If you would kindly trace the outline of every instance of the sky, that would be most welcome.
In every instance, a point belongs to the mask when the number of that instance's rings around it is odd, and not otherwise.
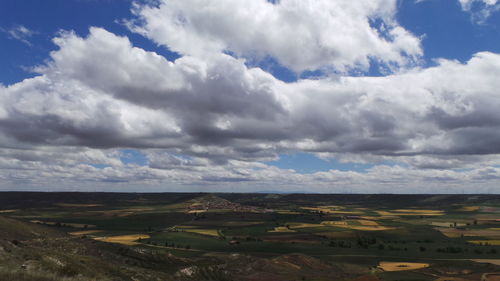
[[[500,193],[500,0],[273,0],[17,0],[0,2],[0,190],[147,192],[185,191],[191,192],[423,193]]]

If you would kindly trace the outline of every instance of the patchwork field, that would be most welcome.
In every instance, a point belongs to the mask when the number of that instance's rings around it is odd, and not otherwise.
[[[500,272],[500,196],[438,195],[353,195],[275,194],[213,194],[185,193],[151,194],[84,193],[74,194],[4,193],[0,198],[0,242],[8,246],[0,247],[0,279],[2,270],[36,262],[36,267],[60,276],[59,280],[71,277],[54,270],[71,253],[76,260],[86,261],[88,254],[95,253],[102,264],[112,261],[117,270],[100,268],[101,280],[180,280],[185,281],[216,280],[273,280],[405,281],[416,280],[445,281],[495,279],[493,273]],[[28,260],[20,245],[25,249],[50,247],[46,251],[56,253],[62,245],[68,245],[68,250],[61,253],[56,262],[46,261],[41,257]],[[3,249],[19,249],[19,259],[12,260]],[[142,278],[109,277],[119,272]],[[52,233],[46,242],[37,234]],[[89,274],[89,278],[80,280],[97,280]],[[2,217],[9,221],[2,226]]]

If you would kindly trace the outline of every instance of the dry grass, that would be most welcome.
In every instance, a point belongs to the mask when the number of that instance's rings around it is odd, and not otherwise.
[[[186,213],[203,213],[208,211],[206,210],[191,210]]]
[[[483,274],[482,280],[487,281],[500,281],[500,273],[485,273],[487,274]]]
[[[18,211],[16,210],[0,210],[0,214],[3,213],[12,213]]]
[[[95,237],[92,239],[96,240],[110,243],[114,243],[132,246],[140,244],[140,243],[135,241],[142,239],[149,239],[150,237],[149,235],[145,234],[132,234],[130,235],[111,236],[99,237]]]
[[[383,270],[386,271],[403,271],[420,269],[424,268],[429,267],[429,263],[420,263],[400,262],[380,262],[379,266],[378,267]]]
[[[480,263],[488,263],[500,266],[500,259],[472,259],[472,261]]]
[[[276,227],[272,230],[271,230],[267,232],[272,232],[277,233],[275,232],[284,233],[296,232],[295,230],[287,228],[288,227]]]

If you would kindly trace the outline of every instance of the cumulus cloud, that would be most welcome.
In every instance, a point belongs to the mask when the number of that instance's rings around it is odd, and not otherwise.
[[[248,57],[274,56],[284,65],[297,65],[296,71],[326,67],[350,68],[365,64],[372,57],[390,64],[398,64],[421,53],[419,42],[393,20],[394,7],[374,1],[363,5],[352,2],[303,2],[322,7],[321,21],[331,22],[334,36],[348,36],[356,44],[369,44],[353,57],[335,41],[323,42],[321,38],[328,36],[313,28],[316,19],[312,16],[302,17],[296,9],[298,2],[282,1],[277,4],[254,0],[248,11],[268,13],[262,16],[263,25],[239,10],[243,1],[224,2],[227,7],[215,5],[213,9],[202,9],[205,2],[187,0],[162,2],[155,6],[136,6],[135,11],[142,22],[131,23],[131,28],[183,55],[172,62],[159,55],[133,46],[127,37],[118,36],[101,28],[91,28],[88,36],[81,37],[72,32],[63,32],[53,40],[59,49],[52,52],[46,64],[36,67],[37,76],[9,86],[0,86],[0,181],[5,185],[72,185],[78,182],[107,184],[161,186],[165,184],[180,186],[211,185],[229,191],[236,185],[247,191],[260,187],[299,190],[301,186],[315,187],[317,191],[395,192],[394,187],[404,185],[400,192],[410,192],[419,185],[429,187],[425,192],[460,191],[464,183],[481,185],[484,192],[490,192],[499,179],[500,129],[499,96],[500,55],[488,52],[477,53],[468,61],[439,60],[436,66],[424,69],[416,67],[382,77],[329,76],[286,83],[260,68],[247,66]],[[263,163],[277,158],[280,153],[297,151],[312,153],[324,158],[334,157],[340,161],[373,164],[364,172],[334,170],[309,174],[279,168]],[[307,45],[282,45],[282,39],[274,41],[274,32],[287,37],[283,22],[300,31],[295,36]],[[146,165],[125,164],[122,148],[133,148],[145,155]],[[387,32],[399,32],[409,43],[403,48],[397,47],[398,41],[383,34],[380,25]],[[357,15],[347,31],[336,20],[349,17],[342,12]],[[374,35],[371,42],[357,42],[357,32]],[[241,17],[249,22],[248,29],[236,30]],[[241,31],[244,35],[264,44],[253,44],[238,37]],[[168,20],[173,12],[181,24],[172,25]],[[294,53],[304,52],[304,61],[295,61]],[[227,19],[226,8],[241,12]],[[213,17],[213,26],[199,21]],[[196,10],[190,10],[188,3],[202,5]],[[382,20],[378,28],[372,27],[374,19]],[[317,52],[325,61],[316,59]]]
[[[258,68],[247,68],[243,61],[224,54],[205,61],[189,56],[170,62],[157,55],[132,46],[126,37],[119,37],[99,28],[92,28],[88,38],[81,38],[73,34],[66,34],[54,40],[62,48],[52,53],[52,62],[38,69],[41,75],[3,89],[2,118],[0,122],[3,138],[7,140],[45,144],[82,145],[93,147],[147,147],[172,148],[189,155],[247,159],[271,156],[281,150],[297,149],[316,152],[366,153],[388,155],[448,154],[499,154],[497,130],[499,101],[496,96],[500,71],[500,56],[492,53],[479,53],[465,64],[444,60],[436,67],[383,77],[342,77],[284,83]]]
[[[306,70],[329,69],[344,71],[355,69],[367,69],[372,59],[384,64],[404,66],[415,62],[422,53],[420,40],[397,23],[394,16],[397,0],[338,1],[320,0],[285,0],[273,2],[262,0],[253,1],[237,0],[212,1],[189,0],[179,0],[169,1],[163,0],[155,5],[136,5],[134,11],[139,19],[128,23],[131,29],[176,52],[186,55],[206,57],[223,51],[247,58],[256,59],[271,56],[287,67],[298,72]]]

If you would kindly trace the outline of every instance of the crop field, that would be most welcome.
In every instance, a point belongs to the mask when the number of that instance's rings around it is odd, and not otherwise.
[[[429,267],[429,264],[427,263],[406,262],[380,262],[379,266],[378,266],[381,270],[386,271],[398,271],[415,270],[424,268]]]
[[[75,256],[76,260],[86,261],[88,253],[116,252],[96,257],[127,262],[136,276],[160,276],[164,279],[138,278],[134,280],[342,280],[348,281],[365,280],[479,280],[486,275],[500,271],[500,196],[456,195],[443,196],[419,195],[404,195],[224,194],[181,193],[150,194],[76,193],[43,194],[34,193],[3,193],[0,200],[0,241],[19,241],[19,245],[40,245],[40,238],[29,240],[38,233],[50,233],[57,236],[49,241],[92,247],[92,250],[81,250],[82,256]],[[42,269],[52,262],[39,258],[32,262]],[[0,259],[13,262],[4,251],[0,248]],[[114,273],[110,268],[120,268],[125,265],[115,264],[106,269]],[[11,226],[3,226],[1,218],[7,219]],[[24,252],[18,261],[26,265]],[[201,275],[210,275],[212,279],[201,279]],[[59,246],[48,251],[58,252]]]

